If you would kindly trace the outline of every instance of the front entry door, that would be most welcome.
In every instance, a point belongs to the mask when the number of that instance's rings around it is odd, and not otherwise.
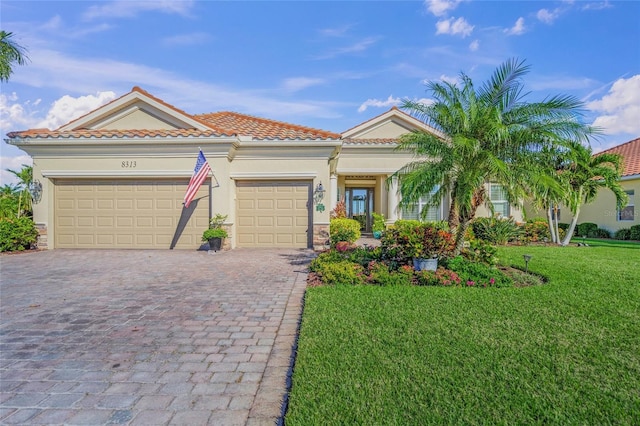
[[[373,188],[346,188],[346,203],[347,217],[357,220],[361,226],[361,232],[371,232],[372,216],[374,202],[373,197]]]

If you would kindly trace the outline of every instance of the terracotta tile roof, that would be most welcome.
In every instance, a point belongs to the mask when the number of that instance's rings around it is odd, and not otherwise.
[[[623,165],[624,167],[623,176],[640,175],[640,137],[635,139],[614,147],[597,154],[598,155],[605,153],[621,154],[623,157]]]
[[[343,144],[348,145],[397,145],[397,139],[393,138],[368,138],[370,139],[364,138],[363,139],[357,138],[343,138]]]
[[[224,136],[226,135],[214,130],[182,129],[158,130],[146,130],[142,129],[138,130],[95,130],[53,131],[46,129],[31,129],[31,130],[11,132],[6,135],[9,139],[18,138],[53,139],[63,138],[64,139],[86,139],[109,138],[142,138],[165,137],[197,137]]]
[[[336,133],[288,123],[256,117],[248,115],[232,112],[219,112],[213,113],[194,115],[195,118],[227,133],[232,133],[242,135],[252,136],[257,139],[288,140],[296,139],[294,140],[340,139],[340,135]]]

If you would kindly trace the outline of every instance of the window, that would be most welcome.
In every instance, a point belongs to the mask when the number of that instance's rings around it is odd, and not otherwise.
[[[555,204],[554,204],[551,209],[551,216],[552,220],[556,220],[560,221],[561,219],[561,209],[559,205]]]
[[[421,213],[423,209],[427,208],[426,216],[424,220],[429,221],[437,221],[442,219],[441,210],[440,206],[427,206],[430,196],[426,197],[421,197],[418,203],[412,205],[407,207],[402,210],[402,219],[407,220],[422,220]],[[431,193],[430,195],[432,195],[440,188],[436,187]]]
[[[624,208],[618,210],[618,221],[632,221],[635,219],[634,190],[627,190],[626,193],[628,197],[628,202]]]
[[[490,200],[493,205],[494,210],[494,214],[500,217],[508,217],[510,214],[510,207],[507,198],[506,191],[502,186],[498,184],[490,183],[489,188],[489,194]]]

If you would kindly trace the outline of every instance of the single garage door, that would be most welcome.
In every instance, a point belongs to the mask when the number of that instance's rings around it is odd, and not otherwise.
[[[179,249],[196,249],[200,247],[202,233],[208,226],[209,207],[208,184],[203,184],[188,211],[183,212],[183,201],[189,178],[178,180],[59,180],[55,181],[55,248],[121,248],[144,249],[168,249],[172,247]]]
[[[307,182],[272,181],[266,182],[248,182],[238,181],[236,185],[237,189],[237,247],[272,247],[305,248],[311,247],[311,236],[308,230],[312,222],[310,217],[311,213],[310,205],[311,183]]]

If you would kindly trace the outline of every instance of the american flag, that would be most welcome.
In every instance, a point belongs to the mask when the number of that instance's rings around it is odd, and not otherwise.
[[[191,202],[194,198],[198,190],[209,174],[211,169],[204,155],[200,149],[195,167],[194,172],[190,180],[184,200],[185,208],[188,208]]]

